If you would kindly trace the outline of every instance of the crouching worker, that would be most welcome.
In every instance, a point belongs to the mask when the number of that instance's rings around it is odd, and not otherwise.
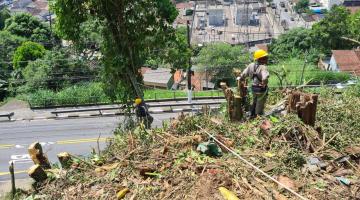
[[[141,98],[136,98],[135,101],[135,113],[138,120],[138,122],[142,123],[144,124],[146,129],[152,128],[151,127],[151,125],[153,121],[153,117],[150,114],[148,110],[148,106],[143,101]]]
[[[269,74],[266,64],[267,66],[268,60],[268,54],[266,51],[262,50],[258,50],[254,52],[254,63],[249,64],[246,68],[237,79],[240,80],[244,80],[248,77],[252,79],[252,84],[253,102],[251,108],[251,118],[254,118],[259,115],[263,115],[268,93],[268,82]]]

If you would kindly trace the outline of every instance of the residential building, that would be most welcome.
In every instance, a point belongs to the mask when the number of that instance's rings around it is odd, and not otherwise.
[[[332,54],[329,65],[329,70],[336,71],[346,72],[359,76],[360,74],[360,50],[358,49],[356,50],[332,50]]]
[[[193,73],[191,77],[191,79],[192,87],[194,91],[211,90],[215,88],[215,84],[211,82],[211,76],[209,72],[207,72],[201,68],[195,67],[193,67]],[[178,89],[182,90],[187,88],[187,71],[181,70],[177,70],[174,74],[174,88],[171,89]]]
[[[141,70],[141,74],[143,75],[144,81],[144,85],[149,88],[169,89],[171,89],[174,83],[174,78],[172,72],[171,74],[171,69],[165,68],[161,68],[153,69],[146,67],[142,67]]]

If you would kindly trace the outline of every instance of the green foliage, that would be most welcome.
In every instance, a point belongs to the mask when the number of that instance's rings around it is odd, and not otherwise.
[[[195,59],[195,64],[204,69],[206,68],[208,70],[212,73],[213,81],[218,84],[221,81],[225,81],[229,84],[233,82],[235,78],[233,74],[233,68],[244,68],[250,61],[250,57],[248,52],[244,48],[244,47],[239,45],[235,46],[231,46],[230,44],[222,43],[213,43],[204,47],[200,50],[199,54]]]
[[[108,102],[110,101],[108,97],[105,94],[103,90],[103,83],[85,83],[83,84],[79,84],[66,88],[63,90],[56,92],[49,90],[39,90],[35,92],[28,94],[24,94],[17,97],[27,101],[33,106],[55,106],[62,105],[60,106],[71,105],[77,105],[93,103]]]
[[[11,63],[15,49],[22,43],[26,40],[25,39],[12,34],[6,31],[0,31],[0,79],[1,79],[5,81],[9,78],[11,73],[13,69]]]
[[[360,11],[356,12],[355,14],[351,15],[350,20],[350,30],[351,38],[356,39],[354,40],[360,41]],[[359,45],[358,43],[357,45]]]
[[[301,151],[297,149],[291,148],[292,149],[288,150],[287,155],[283,158],[282,162],[289,168],[294,169],[298,169],[302,167],[306,162],[306,161]]]
[[[20,13],[14,15],[10,18],[6,20],[4,30],[8,31],[13,34],[22,37],[26,38],[29,40],[40,43],[44,44],[46,46],[52,46],[48,44],[52,41],[51,32],[51,31],[48,25],[37,18],[28,13]]]
[[[269,86],[279,86],[284,87],[293,85],[310,84],[328,84],[333,83],[344,82],[350,79],[352,77],[347,73],[320,70],[316,65],[309,63],[304,63],[304,61],[299,59],[289,59],[291,60],[286,60],[279,63],[275,65],[269,65],[268,69],[269,69],[270,73]],[[301,79],[303,68],[304,68],[303,81]]]
[[[192,54],[191,50],[188,48],[187,37],[187,32],[186,27],[178,27],[176,31],[176,36],[174,40],[170,40],[167,45],[166,51],[166,57],[165,61],[171,65],[171,68],[176,69],[184,69],[188,68],[189,60]]]
[[[5,27],[5,23],[6,19],[10,18],[11,16],[9,9],[8,10],[5,6],[5,8],[0,9],[0,31]]]
[[[351,48],[353,44],[344,41],[341,37],[350,35],[350,13],[346,7],[340,6],[334,6],[325,16],[321,21],[313,25],[312,30],[313,37],[315,40],[315,44],[317,45],[317,49],[325,53],[330,53],[331,50],[336,49],[346,49]]]
[[[27,85],[23,86],[21,93],[22,92],[32,92],[38,89],[44,89],[57,90],[61,89],[65,86],[83,81],[87,81],[95,75],[83,61],[77,58],[70,60],[71,54],[64,49],[57,49],[55,50],[46,52],[43,58],[29,63],[22,72]]]
[[[316,62],[319,52],[313,51],[314,39],[311,34],[313,33],[310,29],[300,28],[296,28],[291,30],[284,34],[280,35],[278,39],[274,40],[269,47],[271,53],[270,55],[272,60],[277,61],[286,59],[291,58],[303,58],[306,56],[311,57],[313,53],[316,57],[311,59],[311,62]],[[311,55],[309,56],[309,52]]]
[[[101,0],[87,0],[83,1],[67,0],[58,0],[51,6],[57,16],[56,28],[60,35],[65,39],[73,41],[77,41],[81,40],[81,26],[91,17],[103,25],[102,34],[102,39],[103,43],[101,50],[103,57],[103,63],[105,68],[104,81],[107,85],[106,92],[114,98],[120,96],[125,99],[132,98],[137,95],[142,95],[137,82],[141,81],[142,78],[138,71],[145,62],[148,54],[154,49],[158,49],[164,45],[171,35],[174,36],[174,32],[171,27],[172,22],[174,21],[178,14],[172,2],[168,0],[125,0],[117,0],[113,1]]]
[[[294,8],[294,10],[298,13],[303,13],[307,11],[308,9],[309,11],[309,0],[299,0],[298,3],[297,2]]]
[[[332,49],[350,49],[357,46],[358,44],[342,39],[341,37],[349,37],[355,39],[359,39],[360,35],[359,29],[360,23],[359,24],[360,14],[358,13],[350,16],[350,12],[345,7],[339,6],[334,6],[325,16],[325,18],[312,26],[312,29],[298,28],[291,30],[287,33],[283,34],[270,45],[271,59],[276,62],[290,58],[296,58],[305,59],[309,62],[317,62],[319,57],[326,55],[330,55]]]
[[[16,69],[24,69],[27,65],[29,61],[33,61],[37,59],[42,57],[45,53],[45,48],[41,45],[37,43],[29,41],[27,41],[17,48],[14,54],[13,59],[13,68]]]
[[[345,82],[351,78],[351,76],[349,73],[341,72],[324,71],[320,70],[317,70],[313,72],[315,73],[310,72],[306,72],[305,76],[306,80],[304,81],[309,81],[309,84],[327,84],[336,83]]]

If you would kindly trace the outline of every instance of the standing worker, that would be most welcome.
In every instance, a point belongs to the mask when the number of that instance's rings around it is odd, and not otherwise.
[[[152,128],[151,127],[151,125],[153,121],[153,117],[150,114],[148,110],[148,106],[143,101],[141,98],[137,97],[135,100],[135,113],[138,120],[139,121],[144,124],[146,129]]]
[[[237,79],[237,80],[244,81],[246,77],[252,78],[253,105],[252,103],[251,110],[251,118],[254,118],[259,115],[263,115],[264,113],[264,109],[268,93],[268,88],[267,84],[268,84],[269,73],[266,65],[268,62],[268,54],[266,51],[262,50],[258,50],[254,52],[254,63],[249,64],[246,68]]]

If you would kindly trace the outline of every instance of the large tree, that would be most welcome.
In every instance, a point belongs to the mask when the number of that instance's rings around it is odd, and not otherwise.
[[[217,84],[221,81],[225,81],[231,84],[235,78],[233,74],[233,69],[238,68],[243,69],[250,62],[250,58],[249,54],[244,47],[239,45],[235,46],[231,46],[230,44],[224,43],[213,43],[206,46],[201,49],[198,55],[195,59],[195,64],[199,66],[204,72],[206,68],[206,71],[212,75],[212,80]]]
[[[279,38],[274,40],[269,47],[271,53],[270,56],[273,61],[285,60],[289,58],[301,58],[308,57],[312,61],[317,61],[318,54],[322,53],[314,51],[315,43],[314,45],[315,40],[312,36],[312,32],[310,29],[300,28],[296,28],[291,30],[286,33],[279,36]],[[313,55],[308,55],[311,53]]]
[[[331,50],[336,49],[346,49],[350,48],[354,45],[344,41],[341,37],[348,37],[350,34],[350,12],[345,7],[341,6],[334,6],[326,15],[324,19],[317,23],[313,25],[312,29],[312,33],[315,40],[314,45],[315,43],[319,50],[326,53],[330,53]]]
[[[89,18],[96,19],[102,26],[102,39],[103,43],[101,47],[105,74],[106,90],[114,97],[117,95],[122,97],[123,99],[132,98],[136,95],[141,96],[143,95],[138,83],[142,78],[139,72],[140,67],[143,65],[149,52],[163,46],[170,36],[174,39],[175,33],[171,26],[178,14],[175,7],[170,0],[83,0],[79,1],[73,0],[56,0],[52,7],[57,17],[56,29],[65,39],[77,42],[81,39],[81,32],[80,28]]]

